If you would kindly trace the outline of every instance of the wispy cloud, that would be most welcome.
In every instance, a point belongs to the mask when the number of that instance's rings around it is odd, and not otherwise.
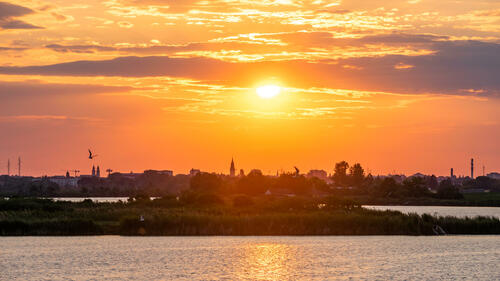
[[[41,28],[41,27],[28,23],[18,19],[17,18],[34,13],[35,12],[31,9],[21,6],[5,2],[0,2],[0,29],[37,29]]]

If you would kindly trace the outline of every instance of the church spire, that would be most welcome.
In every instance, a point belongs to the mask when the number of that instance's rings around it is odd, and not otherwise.
[[[233,157],[232,159],[230,169],[230,175],[231,177],[235,177],[235,173],[236,171]]]

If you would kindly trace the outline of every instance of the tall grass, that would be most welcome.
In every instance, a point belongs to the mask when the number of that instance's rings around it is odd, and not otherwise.
[[[300,204],[298,200],[287,202],[274,201],[266,208],[262,202],[238,207],[228,205],[202,206],[147,202],[137,202],[128,204],[116,203],[101,203],[85,202],[81,203],[53,202],[49,200],[27,199],[11,200],[0,200],[0,235],[94,235],[109,234],[132,235],[434,235],[434,226],[439,226],[450,234],[500,234],[500,222],[497,218],[489,217],[462,218],[450,217],[438,217],[429,215],[405,214],[395,211],[383,211],[369,210],[357,207],[312,208],[310,204]]]

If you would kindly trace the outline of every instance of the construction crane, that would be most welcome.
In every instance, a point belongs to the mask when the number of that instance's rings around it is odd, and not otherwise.
[[[295,172],[295,176],[298,177],[300,172],[300,170],[295,166],[294,165]]]

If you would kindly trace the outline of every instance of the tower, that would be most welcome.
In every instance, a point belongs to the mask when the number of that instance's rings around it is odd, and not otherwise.
[[[19,157],[18,160],[18,175],[20,178],[21,174],[21,157]]]
[[[452,167],[450,173],[450,178],[453,179],[454,175],[454,171]]]
[[[234,159],[232,159],[230,167],[230,175],[231,177],[235,177],[235,168]]]
[[[96,177],[100,177],[100,168],[101,167],[97,166],[96,175]]]
[[[92,175],[93,177],[96,176],[96,172],[95,167],[93,164],[92,171]]]
[[[474,179],[474,160],[475,159],[471,158],[471,178]]]
[[[7,166],[7,175],[10,176],[10,159],[8,159]]]

